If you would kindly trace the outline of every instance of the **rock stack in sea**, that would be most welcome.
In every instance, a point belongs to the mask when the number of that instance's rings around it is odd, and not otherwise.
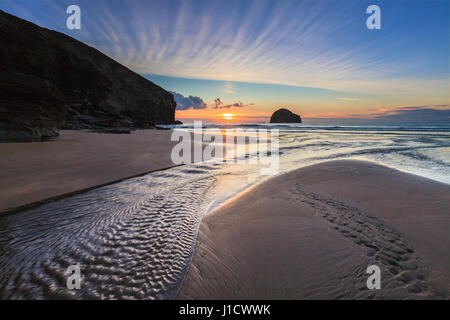
[[[302,120],[300,116],[291,112],[291,111],[287,109],[281,108],[274,112],[272,116],[271,115],[270,123],[302,123]]]

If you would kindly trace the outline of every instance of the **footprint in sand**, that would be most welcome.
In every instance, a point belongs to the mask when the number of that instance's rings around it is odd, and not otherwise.
[[[362,248],[370,264],[378,265],[382,271],[382,282],[386,290],[368,290],[365,283],[367,276],[363,267],[355,269],[355,282],[364,284],[358,286],[359,292],[354,293],[348,292],[344,296],[355,296],[362,299],[399,298],[420,298],[445,299],[447,296],[444,290],[435,287],[427,281],[428,269],[415,253],[414,248],[396,231],[386,225],[383,221],[360,209],[349,205],[340,200],[335,199],[311,191],[297,183],[291,190],[297,200],[319,211],[321,216],[328,221],[335,230],[358,246]]]

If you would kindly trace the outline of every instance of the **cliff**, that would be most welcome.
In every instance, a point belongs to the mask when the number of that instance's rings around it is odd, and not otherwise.
[[[64,34],[43,28],[8,14],[0,10],[0,141],[38,141],[43,138],[57,136],[60,127],[67,129],[130,128],[149,128],[156,124],[170,124],[175,122],[175,104],[172,94],[132,71],[93,48]]]

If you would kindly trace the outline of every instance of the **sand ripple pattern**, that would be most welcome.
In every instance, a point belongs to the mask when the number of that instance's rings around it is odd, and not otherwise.
[[[192,255],[199,223],[208,203],[209,191],[216,181],[211,168],[197,169],[195,174],[182,172],[187,169],[182,167],[127,180],[117,184],[100,188],[28,211],[0,217],[0,299],[161,299],[174,298],[187,271]],[[81,270],[81,290],[67,290],[68,265],[79,265]]]
[[[356,245],[361,247],[366,255],[367,265],[354,267],[353,275],[347,275],[343,280],[357,279],[357,286],[352,282],[347,286],[343,283],[344,291],[340,292],[341,298],[352,299],[400,299],[404,298],[411,299],[447,299],[447,292],[428,280],[429,269],[423,264],[412,246],[396,231],[386,225],[383,221],[360,209],[347,204],[343,201],[313,192],[307,189],[300,184],[296,184],[292,191],[297,196],[299,201],[312,207],[326,219],[337,232],[350,240]],[[365,272],[368,265],[378,265],[381,270],[382,290],[367,290],[366,281],[369,275]]]

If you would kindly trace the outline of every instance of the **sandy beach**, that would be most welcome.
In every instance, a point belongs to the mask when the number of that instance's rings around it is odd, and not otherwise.
[[[62,130],[58,138],[52,141],[37,143],[0,143],[0,165],[2,169],[0,173],[0,212],[9,209],[96,186],[109,183],[155,170],[173,166],[170,155],[174,142],[170,142],[171,130],[141,130],[135,131],[130,134],[105,134],[82,131],[66,131]]]
[[[280,309],[272,300],[450,300],[450,48],[449,43],[450,1],[341,1],[270,0],[226,1],[83,1],[79,4],[47,0],[3,0],[0,9],[0,300],[168,300],[176,303],[161,305],[165,315],[196,318],[220,316],[277,317],[279,311],[302,315],[296,302]],[[205,300],[222,300],[214,304]]]
[[[275,178],[253,188],[244,194],[205,217],[201,223],[194,256],[187,276],[177,298],[182,299],[353,299],[388,298],[397,299],[448,298],[450,286],[450,237],[450,186],[368,162],[344,160],[327,162],[303,168]],[[381,268],[381,290],[368,290],[366,286],[368,266],[374,264]]]

